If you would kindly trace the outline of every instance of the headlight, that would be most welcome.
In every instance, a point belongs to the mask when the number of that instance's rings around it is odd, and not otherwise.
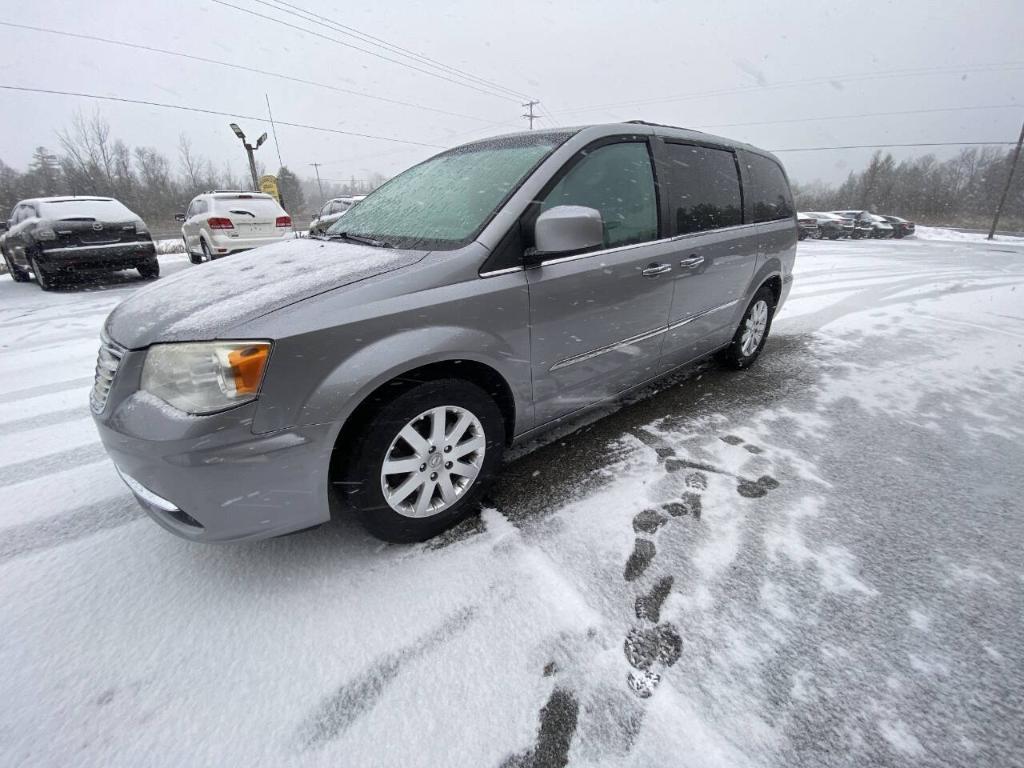
[[[156,344],[147,351],[141,378],[141,388],[179,409],[192,414],[207,414],[256,399],[269,356],[271,343],[262,341],[230,341],[226,342]]]

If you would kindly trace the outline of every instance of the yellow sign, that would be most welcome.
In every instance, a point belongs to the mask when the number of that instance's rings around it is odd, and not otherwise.
[[[265,175],[260,178],[260,188],[261,192],[271,195],[280,203],[280,196],[277,183],[277,178],[272,175]]]

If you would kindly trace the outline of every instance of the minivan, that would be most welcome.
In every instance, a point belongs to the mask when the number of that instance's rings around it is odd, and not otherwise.
[[[104,324],[91,404],[102,440],[124,481],[155,520],[171,532],[195,541],[222,542],[278,536],[327,522],[336,498],[355,509],[371,532],[390,541],[424,540],[476,511],[487,482],[499,471],[505,449],[693,361],[716,353],[729,366],[744,369],[756,360],[790,288],[798,234],[789,184],[781,164],[768,152],[702,132],[636,122],[520,133],[473,142],[441,153],[392,178],[331,226],[324,237],[291,240],[197,270],[185,270],[136,292],[113,311]]]

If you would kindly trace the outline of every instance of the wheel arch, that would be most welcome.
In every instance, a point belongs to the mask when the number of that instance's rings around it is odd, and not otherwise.
[[[516,402],[511,386],[501,373],[485,362],[462,356],[422,363],[393,375],[366,392],[344,420],[334,440],[328,470],[328,485],[338,478],[350,456],[348,448],[356,443],[355,437],[364,429],[377,411],[393,398],[421,383],[451,378],[457,378],[477,385],[493,399],[502,415],[505,431],[506,447],[511,444],[515,432],[516,418]]]

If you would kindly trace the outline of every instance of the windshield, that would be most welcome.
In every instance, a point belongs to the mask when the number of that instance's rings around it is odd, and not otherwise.
[[[499,207],[533,169],[571,134],[567,133],[540,133],[533,135],[511,137],[464,146],[437,156],[400,174],[355,206],[328,230],[329,236],[343,233],[383,241],[396,246],[441,249],[459,247],[474,238]]]
[[[40,202],[40,212],[41,218],[55,220],[80,219],[112,220],[130,220],[138,217],[121,203],[115,200],[91,199],[81,199],[79,200],[53,201]]]

